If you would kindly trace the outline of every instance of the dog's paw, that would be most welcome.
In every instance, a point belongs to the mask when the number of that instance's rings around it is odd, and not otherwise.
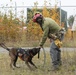
[[[20,68],[20,66],[16,66],[16,68]]]
[[[15,67],[12,67],[12,70],[15,70]]]

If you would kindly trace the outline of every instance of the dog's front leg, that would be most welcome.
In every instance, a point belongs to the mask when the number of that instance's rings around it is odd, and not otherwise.
[[[29,65],[27,61],[25,61],[25,64],[30,68],[28,69],[32,70],[31,66]]]
[[[29,62],[29,63],[35,67],[36,69],[37,67],[36,66],[32,61],[31,59]]]

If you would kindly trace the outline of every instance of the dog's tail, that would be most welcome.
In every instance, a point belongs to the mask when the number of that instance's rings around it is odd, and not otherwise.
[[[0,43],[0,46],[7,50],[7,51],[11,50],[5,46],[4,43]]]

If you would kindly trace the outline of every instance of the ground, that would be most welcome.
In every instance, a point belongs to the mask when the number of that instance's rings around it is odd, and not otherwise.
[[[33,61],[38,68],[38,69],[33,68],[34,70],[35,71],[30,71],[28,67],[26,66],[25,62],[19,59],[18,58],[17,65],[21,67],[19,68],[14,69],[16,70],[12,70],[9,65],[10,63],[10,58],[8,52],[9,51],[1,52],[0,53],[0,75],[76,75],[76,54],[75,56],[76,52],[75,50],[71,51],[68,51],[66,47],[66,50],[62,50],[61,57],[62,55],[62,66],[60,70],[56,72],[52,71],[48,71],[50,68],[51,70],[51,65],[52,65],[50,56],[49,51],[46,51],[46,62],[44,66],[44,57],[43,52],[41,52],[40,57],[38,60],[37,55],[33,58]]]

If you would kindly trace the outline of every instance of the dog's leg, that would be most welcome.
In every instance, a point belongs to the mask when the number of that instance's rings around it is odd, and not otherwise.
[[[10,67],[14,69],[16,66],[16,62],[18,57],[17,57],[11,53],[10,54],[11,60]]]
[[[13,66],[19,68],[21,67],[16,66],[16,61],[17,63],[18,56],[16,56],[14,60]]]
[[[32,61],[31,59],[29,62],[29,63],[35,67],[36,69],[37,67],[36,66]]]
[[[13,66],[14,61],[11,57],[11,60],[10,67],[13,68],[14,71],[15,67],[16,66]]]
[[[30,68],[28,69],[32,70],[31,66],[29,65],[27,61],[25,61],[25,64]]]

